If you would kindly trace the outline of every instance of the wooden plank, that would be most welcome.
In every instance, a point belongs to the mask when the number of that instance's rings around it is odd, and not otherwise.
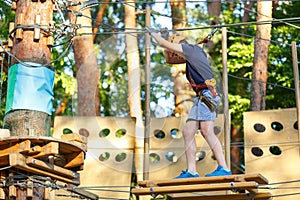
[[[9,129],[0,129],[0,138],[3,138],[10,137],[10,133]]]
[[[9,158],[7,154],[6,156],[4,156],[0,157],[0,165],[1,167],[5,166],[9,166]]]
[[[84,149],[81,148],[81,146],[78,147],[73,144],[69,142],[70,143],[60,143],[59,149],[61,154],[68,154],[70,153],[83,151]]]
[[[8,193],[9,199],[15,199],[17,195],[17,191],[15,186],[14,185],[10,185],[8,189],[9,191],[8,190],[9,195]],[[14,173],[10,172],[9,175],[9,177],[8,182],[12,181],[12,178],[10,177],[14,176]]]
[[[245,190],[258,188],[258,184],[256,182],[252,181],[250,182],[239,182],[223,183],[203,184],[186,185],[172,186],[148,187],[150,188],[133,188],[131,192],[136,195],[142,195],[161,194],[175,193],[192,192],[209,191],[213,191],[232,190],[241,189]]]
[[[56,166],[53,164],[48,163],[40,160],[29,157],[25,160],[26,164],[32,167],[33,167],[44,170],[48,172],[54,173],[60,175],[70,178],[79,178],[79,175],[70,170],[68,170],[64,168],[57,166]]]
[[[0,171],[0,179],[2,180],[2,184],[5,185],[6,183],[6,174],[5,170],[1,170],[3,171]],[[4,188],[0,188],[0,199],[2,199],[0,200],[5,199],[6,195],[5,194]]]
[[[35,146],[30,148],[29,151],[22,153],[27,155],[29,155],[27,156],[34,155],[41,153],[43,149],[42,148],[42,147],[37,145]]]
[[[34,158],[38,158],[47,157],[53,155],[59,154],[59,143],[55,141],[51,141],[53,142],[50,142],[41,147],[42,148],[40,153],[37,154],[32,156]]]
[[[53,188],[47,187],[49,188],[44,188],[44,196],[43,200],[55,200],[55,190],[51,189]],[[45,181],[46,184],[51,184],[51,182],[49,181]]]
[[[28,186],[26,188],[26,197],[31,198],[33,197],[33,181],[29,179],[27,180],[27,184]]]
[[[17,153],[12,153],[14,154],[10,154],[9,157],[10,165],[15,168],[31,173],[40,175],[47,176],[56,180],[62,181],[62,182],[66,183],[70,183],[75,185],[79,185],[80,183],[80,182],[79,178],[75,178],[71,179],[66,177],[55,174],[54,173],[39,169],[32,167],[26,164],[26,158],[24,155]],[[76,176],[79,177],[79,176],[80,175]]]
[[[20,141],[20,143],[7,143],[7,142],[2,144],[0,150],[0,166],[8,166],[9,164],[9,154],[12,153],[18,153],[16,152],[22,153],[28,151],[30,148],[31,143],[30,140],[26,140],[24,141]]]
[[[76,141],[82,143],[87,144],[87,137],[80,135],[76,133],[71,133],[73,134],[65,134],[61,135],[61,139],[67,141],[71,141],[69,142]]]
[[[181,196],[171,195],[167,195],[167,200],[222,200],[243,200],[247,199],[260,200],[268,200],[272,198],[272,197],[271,193],[258,193],[254,194],[250,193],[245,194],[236,194],[218,195],[205,195],[199,196],[201,195],[195,196],[197,195],[190,196],[192,195]]]
[[[66,160],[66,164],[65,164],[64,168],[70,169],[71,168],[78,167],[84,164],[85,155],[84,152],[81,151],[81,152],[74,153],[66,155],[65,156]]]
[[[59,149],[60,153],[64,154],[65,153],[70,154],[68,153],[76,152],[85,151],[86,147],[86,145],[82,143],[80,144],[82,145],[77,146],[71,142],[66,141],[51,137],[41,136],[24,136],[26,137],[18,136],[10,136],[12,137],[4,138],[0,138],[0,146],[2,150],[4,145],[8,145],[11,146],[11,144],[15,143],[19,143],[22,141],[27,140],[31,141],[32,144],[43,146],[44,144],[52,142],[56,142],[59,143]]]
[[[78,148],[79,148],[86,152],[87,150],[87,144],[82,143],[77,141],[69,141],[69,142]]]
[[[241,175],[221,176],[208,177],[190,178],[175,179],[161,180],[148,180],[140,181],[139,180],[138,185],[142,187],[161,186],[182,185],[198,184],[215,183],[234,182],[242,180],[249,181],[254,181],[260,184],[268,184],[268,180],[265,178],[260,174],[248,174],[246,175]]]
[[[8,156],[11,153],[15,153],[28,151],[30,148],[31,144],[30,140],[23,140],[25,141],[20,141],[20,143],[12,144],[8,144],[1,146],[0,155],[0,157],[4,156]]]
[[[15,186],[14,185],[10,185],[12,186],[9,186],[9,198],[12,199],[16,198],[17,194],[17,191]]]

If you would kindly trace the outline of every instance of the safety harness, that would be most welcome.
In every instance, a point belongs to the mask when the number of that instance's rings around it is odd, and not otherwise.
[[[211,112],[215,112],[217,109],[217,105],[210,99],[204,96],[203,96],[202,92],[204,89],[208,89],[212,94],[213,98],[217,97],[218,95],[216,88],[216,81],[214,78],[206,80],[205,81],[203,84],[196,84],[194,80],[192,78],[190,74],[189,73],[190,80],[190,84],[193,89],[194,90],[196,94],[203,103],[209,108]]]

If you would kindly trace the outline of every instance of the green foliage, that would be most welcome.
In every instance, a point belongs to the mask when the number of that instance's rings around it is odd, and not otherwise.
[[[10,22],[14,22],[15,12],[11,10],[11,9],[8,5],[3,2],[5,1],[0,1],[0,40],[7,40],[8,38],[8,32],[9,24]]]
[[[242,125],[240,122],[241,119],[243,119],[243,113],[247,111],[249,111],[250,105],[250,99],[248,98],[244,98],[239,95],[235,95],[229,94],[228,97],[230,107],[229,111],[232,117],[231,122],[235,125],[237,129],[241,129]]]

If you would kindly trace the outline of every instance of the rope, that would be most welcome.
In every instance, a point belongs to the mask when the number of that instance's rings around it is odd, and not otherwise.
[[[2,94],[3,80],[3,76],[2,78],[3,74],[4,62],[5,58],[5,54],[3,53],[1,54],[2,60],[1,64],[0,79],[0,100],[2,103]]]

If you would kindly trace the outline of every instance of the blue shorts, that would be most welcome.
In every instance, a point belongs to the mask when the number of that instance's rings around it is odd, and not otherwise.
[[[189,113],[187,121],[189,120],[204,121],[215,121],[216,117],[217,117],[217,113],[216,111],[212,112],[210,110],[205,103],[204,103],[200,100],[198,96],[197,95],[194,99],[194,103]],[[210,99],[217,107],[218,109],[220,102],[220,96],[218,96],[214,98],[209,90],[203,90],[202,93],[202,95]]]

